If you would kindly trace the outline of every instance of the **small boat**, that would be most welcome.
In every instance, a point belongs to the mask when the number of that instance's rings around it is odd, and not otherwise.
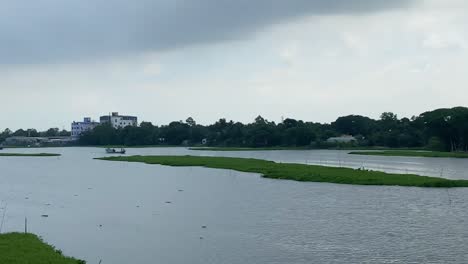
[[[123,148],[122,148],[119,150],[117,150],[113,148],[106,148],[106,152],[109,154],[125,154],[126,152],[127,151]]]

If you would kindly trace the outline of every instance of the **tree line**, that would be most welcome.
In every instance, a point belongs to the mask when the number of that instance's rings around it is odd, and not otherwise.
[[[358,115],[351,115],[340,117],[330,124],[324,124],[299,120],[288,118],[279,123],[269,121],[259,116],[251,123],[245,124],[224,119],[220,119],[211,125],[200,125],[192,118],[188,118],[184,121],[174,121],[167,125],[156,126],[149,122],[143,122],[137,127],[128,126],[124,128],[116,129],[107,124],[98,125],[94,130],[83,133],[79,140],[79,145],[125,145],[129,146],[142,145],[199,145],[231,147],[299,147],[324,148],[344,146],[368,147],[413,148],[425,148],[433,150],[450,151],[468,151],[468,107],[457,107],[430,111],[408,118],[399,118],[396,114],[389,112],[382,113],[379,119],[375,119]],[[356,141],[349,143],[338,143],[328,142],[327,138],[349,135],[355,136]]]
[[[383,113],[378,120],[358,115],[352,115],[340,117],[330,124],[324,124],[299,120],[288,118],[279,123],[269,121],[259,116],[251,123],[245,124],[224,119],[219,120],[213,124],[205,126],[196,123],[193,118],[189,118],[185,121],[176,121],[166,125],[156,126],[149,122],[142,122],[139,127],[127,127],[120,129],[115,129],[108,125],[100,125],[93,130],[83,134],[80,139],[80,144],[86,145],[198,145],[205,143],[209,146],[244,147],[303,147],[320,148],[333,147],[336,143],[326,142],[329,138],[344,135],[353,135],[357,140],[350,145],[358,147],[369,147],[378,146],[394,148],[426,148],[435,150],[456,151],[468,151],[468,107],[457,107],[449,109],[439,109],[408,118],[399,118],[394,113],[388,112]]]
[[[7,128],[2,132],[0,134],[0,143],[4,141],[6,138],[11,137],[47,137],[66,136],[70,136],[71,134],[69,131],[63,130],[60,131],[59,128],[51,128],[45,131],[40,131],[40,132],[35,129],[19,129],[15,131],[13,131],[8,128]]]

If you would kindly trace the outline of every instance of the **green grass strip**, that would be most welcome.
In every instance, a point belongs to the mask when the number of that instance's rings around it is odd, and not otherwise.
[[[47,153],[0,153],[0,157],[52,157],[61,156],[61,154]]]
[[[260,151],[281,150],[308,150],[311,148],[305,147],[260,147],[256,148],[240,147],[192,147],[188,149],[190,150],[203,151]]]
[[[421,187],[468,187],[468,180],[453,180],[408,174],[392,174],[376,171],[361,170],[357,169],[329,167],[313,165],[283,163],[256,159],[221,157],[186,156],[121,156],[117,157],[113,157],[97,158],[101,160],[116,161],[139,162],[150,164],[158,164],[172,166],[197,166],[220,169],[229,169],[244,172],[260,173],[265,178],[292,180],[306,182],[323,182],[343,184],[368,185],[414,186]]]
[[[89,147],[108,148],[132,148],[130,149],[137,148],[171,148],[182,147],[184,146],[176,145],[102,145],[98,146],[94,145],[87,146]],[[81,146],[84,147],[86,146]]]
[[[0,234],[0,263],[11,264],[85,264],[85,261],[63,256],[60,250],[56,250],[53,246],[48,245],[35,235],[31,234],[16,233]]]
[[[362,155],[385,156],[392,156],[413,157],[426,157],[449,158],[468,158],[468,153],[458,152],[446,152],[424,151],[415,151],[393,150],[390,150],[386,151],[362,151],[350,152],[349,154],[358,155]]]

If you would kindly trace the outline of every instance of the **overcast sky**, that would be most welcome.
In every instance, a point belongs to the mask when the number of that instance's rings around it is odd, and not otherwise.
[[[468,1],[461,0],[170,0],[0,0],[0,129],[36,128],[41,130],[51,127],[70,129],[70,123],[89,116],[95,119],[112,111],[138,116],[140,121],[150,121],[158,125],[192,116],[198,123],[207,124],[223,118],[250,123],[258,114],[274,122],[286,117],[319,122],[330,122],[343,115],[359,114],[377,118],[383,111],[392,111],[403,117],[442,107],[468,106],[468,60]]]

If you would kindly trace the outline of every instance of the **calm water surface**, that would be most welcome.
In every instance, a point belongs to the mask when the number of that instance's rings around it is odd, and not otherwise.
[[[253,174],[201,168],[177,168],[143,164],[96,161],[93,157],[105,156],[104,150],[97,148],[61,148],[57,149],[18,149],[13,152],[48,152],[63,153],[61,157],[44,158],[0,157],[0,216],[6,213],[2,232],[24,231],[24,217],[28,218],[28,230],[42,236],[46,241],[59,247],[66,254],[84,259],[91,263],[113,264],[146,263],[244,264],[251,263],[468,263],[468,189],[434,189],[399,187],[359,186],[318,183],[304,183],[265,179]],[[468,179],[468,161],[461,159],[440,159],[352,156],[343,151],[283,151],[227,152],[190,151],[182,148],[152,148],[148,149],[128,149],[128,154],[209,155],[253,157],[278,161],[365,168],[403,173],[413,173],[450,178]]]

